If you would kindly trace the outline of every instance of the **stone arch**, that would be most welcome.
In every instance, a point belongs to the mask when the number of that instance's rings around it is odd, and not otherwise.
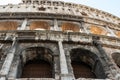
[[[30,25],[30,30],[50,30],[50,26],[48,22],[44,21],[33,21]]]
[[[54,78],[54,70],[53,61],[53,57],[52,53],[53,53],[49,48],[41,47],[29,47],[27,48],[22,49],[21,53],[20,54],[20,58],[21,62],[20,60],[21,64],[20,62],[21,68],[21,70],[18,70],[23,72],[17,72],[22,74],[18,75],[19,77],[26,78]]]
[[[24,52],[24,51],[29,50],[29,51],[32,51],[32,49],[36,49],[36,48],[41,49],[43,50],[44,49],[44,50],[47,50],[51,56],[53,56],[53,52],[49,48],[46,48],[46,47],[40,47],[40,46],[37,46],[37,47],[29,47],[22,50],[22,52],[23,54],[20,54],[21,56],[28,56],[29,58],[26,57],[25,61],[24,62],[28,61],[29,59],[32,59],[38,55],[36,54],[34,56],[32,56],[32,54],[29,54]],[[48,61],[52,61],[48,59]],[[31,58],[30,57],[31,56]],[[31,50],[30,49],[31,49]],[[25,53],[25,54],[24,53]],[[32,57],[33,57],[33,58]],[[28,60],[27,59],[28,59]]]
[[[120,68],[120,53],[116,52],[114,53],[112,53],[112,58],[118,67]]]
[[[106,75],[104,69],[100,60],[98,56],[89,50],[81,48],[73,48],[73,50],[72,48],[70,52],[71,60],[71,64],[73,68],[73,71],[75,78],[92,78],[105,79],[106,77]]]
[[[92,34],[103,35],[107,35],[108,33],[106,29],[105,31],[105,28],[99,26],[93,25],[91,25],[90,28],[90,30]]]
[[[61,28],[62,26],[62,31],[68,31],[79,32],[80,30],[80,29],[79,25],[74,23],[68,22],[64,22],[63,24],[62,22]]]
[[[4,22],[0,22],[0,30],[16,30],[18,26],[18,22],[14,21],[2,21]]]
[[[52,54],[50,55],[60,55],[58,54],[59,52],[59,51],[56,45],[52,45],[48,43],[42,43],[38,44],[37,45],[35,44],[29,44],[25,46],[23,45],[25,44],[21,45],[21,49],[18,51],[20,55],[21,53],[21,52],[27,49],[27,48],[38,47],[42,47],[46,48],[50,50]]]

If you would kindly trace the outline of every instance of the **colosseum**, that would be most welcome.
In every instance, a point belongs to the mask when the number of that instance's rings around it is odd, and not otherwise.
[[[84,5],[61,1],[53,0],[22,0],[22,3],[16,4],[0,5],[0,80],[120,80],[120,18],[109,13],[96,9],[89,7]]]

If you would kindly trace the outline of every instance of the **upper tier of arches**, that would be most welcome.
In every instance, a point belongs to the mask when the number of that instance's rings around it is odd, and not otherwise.
[[[26,13],[30,12],[28,13],[33,12],[39,12],[50,13],[59,14],[57,13],[64,15],[72,15],[84,17],[88,17],[97,19],[109,22],[114,23],[118,25],[120,24],[120,18],[109,13],[96,9],[83,5],[79,4],[72,3],[60,1],[48,0],[23,0],[23,3],[21,3],[18,5],[14,5],[10,4],[6,5],[1,5],[0,8],[1,9],[0,12],[26,12]]]
[[[100,35],[109,36],[116,37],[120,38],[120,31],[116,29],[112,29],[110,26],[106,25],[107,26],[90,23],[82,22],[69,21],[59,20],[56,21],[54,20],[46,20],[40,19],[42,20],[29,20],[28,22],[26,21],[8,20],[0,21],[0,31],[5,31],[20,30],[51,30],[56,31],[71,32],[77,32],[91,34]]]

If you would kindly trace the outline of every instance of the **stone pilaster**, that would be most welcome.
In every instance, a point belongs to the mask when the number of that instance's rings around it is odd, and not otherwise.
[[[68,70],[67,66],[66,59],[63,47],[62,42],[63,41],[60,41],[58,42],[60,54],[60,66],[61,74],[68,74]]]
[[[90,33],[87,29],[87,27],[86,27],[84,22],[80,22],[82,30],[84,30],[81,32],[84,32],[88,34]]]
[[[5,60],[2,66],[2,69],[0,71],[0,76],[5,77],[7,77],[12,63],[16,49],[16,41],[13,41],[13,43],[10,50],[9,50]]]
[[[57,19],[54,19],[54,30],[58,31],[59,29]]]
[[[59,68],[59,64],[58,66],[59,62],[59,56],[54,56],[54,65],[55,75],[55,79],[57,79],[58,80],[60,76],[59,75],[60,71]]]
[[[110,34],[110,36],[112,36],[116,37],[115,33],[108,27],[106,25],[106,28]]]
[[[23,69],[19,68],[20,66],[21,68],[20,64],[21,66],[21,61],[19,56],[15,56],[15,57],[11,65],[11,67],[9,71],[9,75],[8,78],[10,79],[14,79],[18,77],[18,73],[20,75],[22,74],[18,71]]]
[[[27,25],[27,19],[24,19],[24,20],[21,26],[18,30],[25,30]]]
[[[70,73],[69,75],[67,63],[64,51],[62,43],[62,41],[60,41],[58,42],[60,54],[59,57],[60,55],[60,67],[61,75],[60,79],[63,80],[73,80],[73,77]]]
[[[10,34],[7,34],[4,40],[7,40],[10,36]],[[0,47],[0,49],[5,45],[3,44],[1,44]]]
[[[102,63],[104,67],[104,71],[105,69],[108,75],[107,76],[107,77],[114,80],[115,78],[115,80],[119,80],[120,76],[119,70],[118,72],[117,70],[109,57],[108,55],[107,57],[107,54],[103,48],[101,43],[98,38],[99,37],[93,37],[93,43],[97,50],[99,51],[101,58]]]

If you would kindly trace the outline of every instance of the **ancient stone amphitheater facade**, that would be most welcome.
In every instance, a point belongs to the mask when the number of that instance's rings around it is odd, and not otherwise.
[[[13,4],[3,5],[0,6],[0,80],[120,80],[120,18],[113,15],[109,13],[83,5],[60,1],[44,0],[23,0],[23,3],[17,4],[18,5]]]

